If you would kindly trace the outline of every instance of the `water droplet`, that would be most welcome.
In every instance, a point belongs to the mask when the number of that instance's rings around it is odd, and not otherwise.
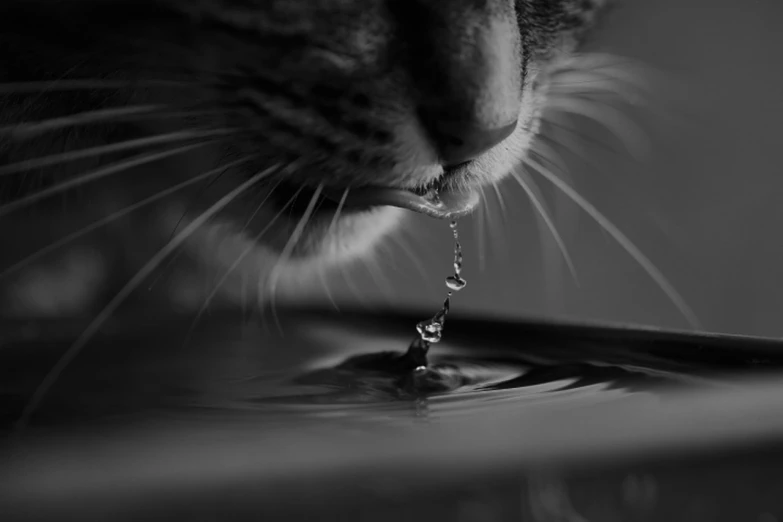
[[[446,278],[446,284],[448,288],[452,291],[456,292],[462,290],[466,285],[466,281],[458,275],[454,275]],[[451,295],[451,292],[448,294]]]
[[[431,320],[422,322],[417,325],[417,330],[422,340],[423,340],[429,343],[437,343],[442,339],[443,324],[434,320],[434,318]]]
[[[438,343],[442,338],[446,316],[450,310],[450,300],[452,293],[460,290],[465,287],[466,281],[460,275],[463,260],[461,246],[458,240],[457,222],[453,220],[450,224],[455,241],[454,262],[455,274],[446,278],[446,284],[449,290],[441,308],[431,319],[418,323],[416,327],[419,334],[419,338],[415,339],[409,348],[409,352],[412,350],[422,352],[422,360],[425,356],[430,343]],[[415,368],[415,371],[420,371],[426,369],[426,365],[420,365]]]
[[[462,254],[461,249],[460,250],[455,252],[455,257],[453,265],[454,266],[455,274],[456,275],[458,276],[461,272],[463,263],[463,258]]]
[[[435,206],[443,206],[443,203],[440,198],[438,191],[434,189],[430,189],[423,197],[429,201],[429,203]]]

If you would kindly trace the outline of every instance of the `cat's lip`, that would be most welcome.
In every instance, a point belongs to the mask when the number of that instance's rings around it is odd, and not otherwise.
[[[470,213],[479,202],[479,195],[477,190],[463,190],[441,189],[425,196],[417,194],[405,189],[382,187],[365,187],[351,190],[345,199],[345,206],[393,206],[407,209],[433,217],[441,219],[455,219]]]
[[[455,219],[470,213],[477,205],[480,199],[478,190],[474,188],[456,189],[447,184],[441,184],[425,194],[417,193],[409,189],[396,187],[368,186],[352,189],[345,194],[344,205],[350,207],[393,206],[410,210],[440,219]],[[343,194],[332,193],[327,190],[326,195],[331,199],[338,202],[343,199]]]

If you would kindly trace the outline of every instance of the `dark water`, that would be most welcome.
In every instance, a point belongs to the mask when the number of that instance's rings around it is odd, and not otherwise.
[[[600,513],[603,520],[630,520],[627,510],[648,502],[661,510],[681,497],[662,495],[665,480],[654,473],[670,473],[670,483],[701,469],[707,482],[721,479],[727,489],[740,471],[711,472],[710,454],[725,464],[737,452],[772,446],[755,467],[745,469],[753,478],[755,497],[733,495],[745,520],[763,520],[766,486],[783,485],[776,445],[783,433],[783,349],[780,342],[741,338],[697,337],[663,332],[526,323],[508,324],[450,317],[448,335],[430,350],[427,370],[416,371],[417,364],[404,356],[422,313],[405,314],[317,311],[284,313],[280,324],[227,317],[206,318],[188,338],[191,321],[138,320],[134,329],[111,327],[86,347],[45,396],[25,432],[1,447],[0,493],[8,493],[8,512],[20,519],[45,518],[65,510],[78,519],[162,518],[213,508],[214,519],[272,512],[309,519],[320,509],[320,518],[385,520],[386,515],[485,520],[519,520],[522,512],[532,520],[583,520],[565,511]],[[38,383],[72,341],[76,325],[49,324],[5,324],[0,351],[0,424],[8,435]],[[711,515],[720,504],[715,483],[702,492],[709,500],[683,520],[732,520]],[[597,507],[584,495],[596,482],[584,478],[589,470],[606,483],[605,502]],[[619,463],[659,462],[657,471],[624,471]],[[636,499],[629,508],[605,503],[620,494]],[[654,509],[638,520],[666,520]],[[463,501],[475,494],[485,499],[466,507]],[[724,506],[717,513],[734,513]]]
[[[139,422],[154,416],[204,417],[227,414],[287,423],[322,418],[383,418],[403,423],[415,418],[468,415],[478,408],[483,413],[559,403],[573,405],[610,400],[633,400],[680,387],[718,387],[731,376],[771,373],[783,366],[783,357],[771,350],[738,354],[683,345],[682,352],[666,346],[613,346],[606,341],[574,338],[569,340],[567,330],[552,338],[500,324],[479,325],[467,320],[452,322],[450,336],[430,350],[426,371],[405,354],[415,323],[406,317],[365,314],[324,314],[316,312],[291,315],[278,326],[266,322],[224,318],[205,320],[190,337],[185,334],[190,321],[150,321],[134,330],[115,331],[95,339],[59,377],[31,418],[30,427],[88,422]],[[2,373],[2,425],[9,430],[38,384],[74,339],[55,324],[29,325],[23,339],[4,342]]]

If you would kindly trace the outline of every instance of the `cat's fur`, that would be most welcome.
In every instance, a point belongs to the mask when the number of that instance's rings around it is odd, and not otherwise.
[[[407,211],[388,207],[345,212],[333,223],[334,204],[316,210],[299,237],[291,238],[316,186],[323,184],[336,190],[370,184],[417,188],[428,185],[441,172],[423,113],[446,122],[464,113],[493,125],[512,113],[519,121],[513,135],[472,163],[470,175],[454,183],[492,183],[505,176],[527,151],[546,103],[548,71],[573,52],[606,0],[5,0],[0,7],[0,139],[0,169],[30,159],[168,133],[199,129],[201,137],[176,140],[44,166],[13,167],[0,175],[0,214],[3,249],[0,269],[14,268],[0,279],[1,313],[48,315],[95,313],[174,237],[184,231],[192,231],[147,277],[139,278],[138,293],[158,292],[184,308],[199,308],[210,295],[229,301],[249,297],[262,301],[272,272],[280,292],[290,292],[322,268],[363,254],[400,223]],[[15,125],[97,110],[151,105],[157,109],[131,117],[116,117],[33,135],[9,131]],[[48,254],[15,266],[20,260],[135,203],[220,166],[245,161],[65,242]],[[97,179],[85,180],[44,199],[29,201],[31,195],[139,155],[170,150],[196,142],[204,145]],[[275,165],[279,167],[200,226],[197,217],[250,177]],[[293,207],[273,219],[300,186],[307,186]],[[60,89],[74,79],[91,80],[96,88]],[[8,86],[22,82],[41,82],[38,89]]]

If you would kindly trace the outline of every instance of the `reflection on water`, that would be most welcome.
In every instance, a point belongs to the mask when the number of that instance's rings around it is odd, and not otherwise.
[[[408,499],[416,496],[418,506],[438,506],[435,512],[420,508],[415,515],[439,518],[505,520],[521,508],[553,518],[570,516],[557,469],[572,461],[615,466],[619,459],[656,452],[668,455],[781,440],[783,424],[780,408],[783,349],[778,341],[693,337],[658,332],[526,324],[502,324],[451,318],[448,336],[430,353],[428,370],[414,373],[404,355],[417,314],[406,315],[314,312],[282,315],[282,332],[270,331],[267,323],[246,323],[217,316],[203,322],[183,345],[192,322],[138,321],[136,329],[108,331],[95,339],[64,373],[46,397],[18,447],[0,447],[0,511],[4,492],[12,492],[15,510],[92,511],[115,520],[159,517],[175,503],[185,515],[210,499],[220,503],[220,520],[227,510],[245,508],[253,500],[256,518],[270,509],[312,520],[312,509],[334,510],[335,519],[391,520],[410,516]],[[74,337],[52,323],[45,328],[0,328],[0,424],[9,430],[37,384]],[[610,491],[633,499],[634,510],[660,509],[668,495],[656,478],[655,502],[650,500],[650,479],[630,479],[618,471]],[[590,512],[591,499],[605,494],[578,477],[569,479],[569,495],[580,501],[574,513]],[[737,484],[708,467],[688,465],[671,474],[705,468],[704,475],[734,488]],[[685,520],[723,520],[697,510]],[[348,504],[359,510],[364,518],[339,510]],[[479,477],[488,477],[478,492],[471,489]],[[719,495],[707,490],[713,511]],[[694,490],[693,479],[676,491]],[[763,509],[758,497],[750,507]]]
[[[318,313],[291,315],[280,331],[270,332],[264,324],[220,319],[204,322],[183,346],[183,333],[191,324],[153,322],[134,331],[118,331],[92,343],[62,375],[34,416],[33,425],[105,420],[135,422],[152,417],[234,415],[287,423],[323,418],[420,418],[424,410],[429,418],[531,408],[537,405],[548,408],[560,404],[573,407],[613,400],[654,400],[659,390],[725,385],[726,376],[775,371],[783,366],[783,354],[777,355],[775,343],[741,351],[674,339],[667,342],[664,334],[638,343],[646,335],[609,331],[593,338],[568,328],[502,325],[487,326],[466,320],[453,322],[453,333],[430,353],[426,371],[413,371],[417,363],[404,355],[413,322],[406,317],[349,314],[327,316]],[[72,340],[54,327],[30,332],[23,341],[7,335],[2,350],[2,425],[9,428],[39,381]]]
[[[402,318],[390,318],[384,325],[375,317],[349,319],[308,314],[285,323],[281,333],[264,331],[263,325],[234,323],[215,328],[213,323],[204,323],[200,332],[183,345],[179,325],[171,324],[166,332],[157,323],[146,331],[124,332],[93,342],[60,377],[34,416],[32,425],[110,420],[136,423],[152,417],[230,415],[260,417],[266,422],[288,423],[320,418],[420,418],[424,410],[429,418],[532,407],[536,404],[550,406],[558,403],[576,405],[643,394],[653,398],[655,389],[685,384],[709,368],[709,363],[685,365],[629,349],[625,354],[602,353],[589,346],[562,346],[557,350],[538,341],[467,334],[455,323],[453,335],[430,353],[427,370],[413,371],[417,364],[405,355],[411,325]],[[72,341],[69,337],[60,338],[52,331],[43,330],[22,342],[6,341],[2,354],[2,424],[8,429],[47,370]]]

